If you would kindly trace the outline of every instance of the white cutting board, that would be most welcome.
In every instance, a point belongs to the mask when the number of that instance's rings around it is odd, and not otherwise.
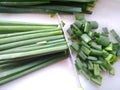
[[[75,76],[71,65],[68,58],[67,60],[63,60],[49,66],[43,69],[37,71],[18,79],[4,85],[0,86],[0,90],[77,90],[77,85]],[[99,32],[101,29],[101,27],[108,27],[109,29],[113,29],[112,28],[116,30],[116,32],[120,34],[120,0],[98,0],[96,7],[93,10],[93,14],[91,15],[86,15],[87,20],[94,20],[98,22],[99,24]],[[81,81],[81,83],[85,90],[120,90],[120,58],[117,60],[119,61],[114,64],[115,72],[115,76],[110,76],[109,74],[105,73],[102,74],[103,78],[103,81],[102,86],[98,86],[90,82],[82,75],[79,76]],[[58,22],[57,17],[51,18],[50,19],[49,15],[41,14],[0,14],[0,20],[11,20],[20,21],[35,22],[56,23]],[[71,24],[74,21],[74,17],[71,15],[61,15],[62,18],[67,25]],[[112,36],[111,39],[112,40],[113,40]]]

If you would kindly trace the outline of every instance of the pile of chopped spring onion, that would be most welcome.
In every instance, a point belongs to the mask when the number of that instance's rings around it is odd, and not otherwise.
[[[68,56],[67,49],[68,48],[62,31],[58,26],[57,24],[35,24],[31,23],[15,22],[0,22],[0,85],[4,84],[8,82],[23,76],[34,71],[44,67],[57,61],[65,59]]]
[[[119,56],[120,54],[120,38],[114,30],[111,30],[111,32],[115,38],[118,42],[117,43],[113,43],[109,38],[109,31],[106,27],[102,28],[102,32],[100,33],[92,30],[99,28],[98,27],[98,23],[95,21],[88,21],[83,18],[85,17],[81,15],[80,17],[79,15],[75,17],[76,19],[74,23],[72,24],[68,30],[68,32],[71,37],[72,44],[71,45],[72,49],[77,52],[75,63],[76,69],[80,75],[81,72],[88,80],[90,80],[98,85],[101,85],[102,83],[102,79],[101,72],[109,72],[109,74],[113,75],[115,74],[114,69],[112,65],[117,61],[117,56]]]
[[[74,13],[88,13],[88,14],[92,13],[91,11],[91,7],[92,9],[95,5],[95,2],[98,0],[13,0],[15,1],[11,0],[1,0],[0,3],[0,13],[57,13],[55,12],[62,13],[69,13],[67,14]]]

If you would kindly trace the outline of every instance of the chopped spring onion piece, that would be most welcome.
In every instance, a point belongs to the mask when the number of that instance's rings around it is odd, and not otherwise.
[[[92,29],[97,29],[98,27],[98,23],[95,21],[89,21],[90,24]]]
[[[81,50],[87,55],[89,55],[91,52],[87,47],[83,46],[82,45]]]
[[[81,59],[86,60],[87,58],[87,57],[82,50],[81,52],[80,50],[79,54],[78,54]]]
[[[91,24],[89,22],[85,22],[85,25],[84,32],[89,33],[87,32],[91,31]]]
[[[70,26],[72,27],[71,28],[76,35],[79,36],[82,34],[82,33],[78,27],[74,24]]]
[[[111,32],[115,39],[119,42],[120,42],[120,36],[115,32],[116,31],[112,29]]]
[[[96,77],[92,77],[91,80],[98,85],[102,86],[101,85],[102,81],[102,78],[97,77],[96,79]]]
[[[99,64],[95,64],[93,65],[94,67],[94,75],[96,76],[100,76],[100,71]]]
[[[90,47],[85,41],[81,41],[82,45],[89,49],[90,49]]]
[[[109,45],[110,43],[110,41],[108,37],[101,35],[100,36],[97,40],[96,40],[98,44],[105,46],[105,47]]]
[[[94,49],[91,48],[91,55],[100,56],[103,54],[102,50],[98,50]]]
[[[83,14],[81,15],[75,15],[75,20],[84,20],[85,18]]]
[[[77,51],[79,50],[79,46],[77,42],[72,42],[72,45],[71,45],[74,50]]]
[[[88,56],[87,59],[90,60],[98,60],[96,57],[92,56]]]
[[[103,30],[102,35],[104,35],[108,37],[109,32],[107,27],[103,27],[105,28],[102,28],[102,32]]]
[[[99,50],[102,50],[102,45],[99,45],[95,42],[91,42],[90,46],[91,44],[91,48],[92,47]]]
[[[82,34],[81,36],[82,40],[83,40],[87,43],[88,43],[92,40],[91,39],[87,34]]]
[[[110,51],[114,50],[113,49],[113,44],[111,42],[105,49],[105,50]]]

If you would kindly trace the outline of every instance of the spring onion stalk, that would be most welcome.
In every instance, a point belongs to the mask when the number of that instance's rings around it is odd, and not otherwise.
[[[77,2],[92,2],[96,0],[50,0],[53,1],[59,1],[66,2],[70,1],[68,2],[74,2],[72,1]]]
[[[43,24],[39,23],[33,23],[25,22],[13,21],[0,21],[0,26],[56,26],[57,27],[59,25],[55,24],[45,24],[41,23]]]
[[[6,34],[0,34],[0,38],[4,38],[16,36],[29,34],[38,33],[49,32],[62,30],[58,28],[53,28],[51,29],[42,29],[29,31],[21,32],[12,33]]]
[[[4,79],[6,77],[8,76],[14,75],[17,71],[18,73],[27,69],[32,68],[33,66],[40,65],[42,63],[46,62],[47,60],[44,60],[44,58],[41,58],[41,60],[35,60],[35,61],[29,62],[33,64],[29,64],[30,63],[23,65],[19,67],[14,68],[10,70],[7,70],[1,73],[0,75],[0,80]],[[55,56],[50,57],[48,59],[50,59],[54,57],[55,58]],[[56,55],[56,56],[60,56],[60,55]],[[63,54],[62,54],[63,55]],[[42,60],[43,59],[43,60]]]
[[[20,60],[16,62],[12,61],[14,62],[9,62],[9,61],[5,63],[3,61],[2,63],[0,62],[1,63],[0,66],[0,70],[8,69],[9,68],[21,66],[26,64],[30,62],[32,62],[33,59],[36,59],[34,58],[27,58],[27,60],[23,59],[25,60]],[[18,62],[19,62],[19,63],[18,64]]]
[[[65,54],[57,56],[53,58],[48,59],[50,58],[44,58],[43,61],[48,61],[41,64],[36,65],[31,68],[30,68],[19,73],[17,72],[15,72],[15,74],[2,80],[0,80],[0,85],[2,85],[16,79],[21,77],[25,75],[35,71],[39,69],[43,68],[53,63],[63,59],[66,58],[67,55]],[[31,65],[30,64],[32,65],[33,64],[31,63],[27,65]],[[39,61],[40,61],[40,60],[39,59]]]
[[[4,38],[0,39],[0,45],[3,44],[12,43],[13,42],[26,40],[35,38],[39,38],[43,37],[48,36],[61,35],[62,33],[62,31],[54,31],[52,32],[47,32],[41,33],[29,34],[20,36],[16,36],[7,38]]]
[[[63,39],[65,37],[62,35],[58,35],[54,36],[51,36],[39,38],[36,38],[28,40],[20,41],[6,44],[0,45],[0,50],[4,50],[8,49],[13,48],[24,45],[34,44],[41,41],[49,41],[59,39]]]
[[[41,48],[45,47],[41,45],[48,45],[46,44],[50,45],[48,44],[54,44],[58,43],[65,42],[65,39],[63,37],[62,39],[58,39],[49,41],[43,41],[37,42],[34,44],[27,45],[23,45],[18,47],[13,48],[11,48],[16,50],[24,48],[29,48],[34,47],[41,46]],[[41,42],[46,42],[42,44],[41,43]],[[9,48],[9,50],[10,50],[10,49]]]
[[[11,53],[24,52],[35,50],[46,48],[52,47],[60,45],[66,44],[66,41],[62,42],[57,42],[52,44],[48,44],[37,46],[30,47],[26,48],[28,47],[24,48],[20,48],[14,49],[15,48],[12,49],[4,50],[0,52],[0,54],[6,54]]]
[[[6,1],[4,2],[0,2],[0,5],[4,5],[7,6],[5,5],[10,6],[25,6],[32,5],[45,4],[49,3],[49,1],[41,1],[29,2],[24,2],[26,1],[22,2],[9,2],[11,1],[7,2]]]
[[[40,0],[33,1],[29,0],[21,1],[16,1],[14,0],[14,2],[8,1],[0,1],[0,12],[3,13],[57,13],[55,12],[62,13],[67,13],[71,14],[76,13],[91,13],[91,8],[93,8],[95,4],[96,0],[61,0],[63,1],[59,0],[54,0],[40,1],[42,0],[38,1]]]
[[[2,60],[0,61],[0,64],[4,65],[3,64],[11,64],[12,63],[24,62],[24,61],[26,62],[25,60],[28,60],[29,61],[28,59],[35,58],[35,57],[39,57],[40,55],[29,56],[29,57],[16,58],[16,59],[12,59],[10,60],[9,58],[8,60]],[[42,56],[44,56],[43,54]],[[30,61],[31,61],[31,60]]]
[[[35,55],[39,55],[37,54],[41,55],[52,52],[57,52],[55,51],[59,52],[57,51],[62,51],[67,49],[67,45],[65,44],[66,45],[61,45],[53,47],[51,47],[43,49],[37,50],[26,52],[16,53],[6,54],[0,55],[0,60],[8,60],[9,58],[9,60],[17,58],[25,57]]]
[[[58,5],[60,6],[54,5],[55,6],[51,5],[47,5],[49,6],[46,5],[44,6],[32,6],[28,7],[30,6],[26,7],[16,7],[18,8],[14,7],[4,6],[0,6],[0,12],[3,13],[57,13],[55,12],[64,13],[69,13],[67,14],[73,13],[77,13],[75,12],[80,13],[82,12],[81,7],[69,6],[64,6]],[[60,9],[63,8],[65,9]]]
[[[56,28],[56,26],[0,26],[0,32],[3,33],[15,32],[19,32],[24,31],[31,30],[44,29],[51,29],[49,28],[53,29],[51,28]]]

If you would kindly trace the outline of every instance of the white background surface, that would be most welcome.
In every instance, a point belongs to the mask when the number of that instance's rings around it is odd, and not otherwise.
[[[75,76],[73,70],[69,61],[69,59],[66,59],[51,65],[43,69],[37,71],[18,79],[4,85],[0,86],[0,90],[75,90],[77,89],[77,85]],[[98,0],[96,7],[93,10],[93,14],[91,15],[86,15],[87,20],[94,20],[98,22],[99,24],[99,31],[101,30],[101,26],[104,27],[108,27],[109,29],[113,29],[112,28],[116,30],[116,32],[120,34],[120,0]],[[115,70],[115,76],[110,76],[110,75],[106,73],[102,73],[103,79],[103,81],[102,86],[98,86],[90,82],[84,78],[81,74],[80,77],[81,83],[85,90],[120,90],[120,57],[118,61],[114,64]],[[17,21],[36,22],[54,23],[58,23],[58,21],[57,17],[51,18],[50,19],[49,15],[41,14],[0,14],[0,20],[8,20]],[[61,15],[62,18],[64,22],[68,25],[74,21],[74,17],[71,15]],[[113,39],[112,37],[111,39]]]

